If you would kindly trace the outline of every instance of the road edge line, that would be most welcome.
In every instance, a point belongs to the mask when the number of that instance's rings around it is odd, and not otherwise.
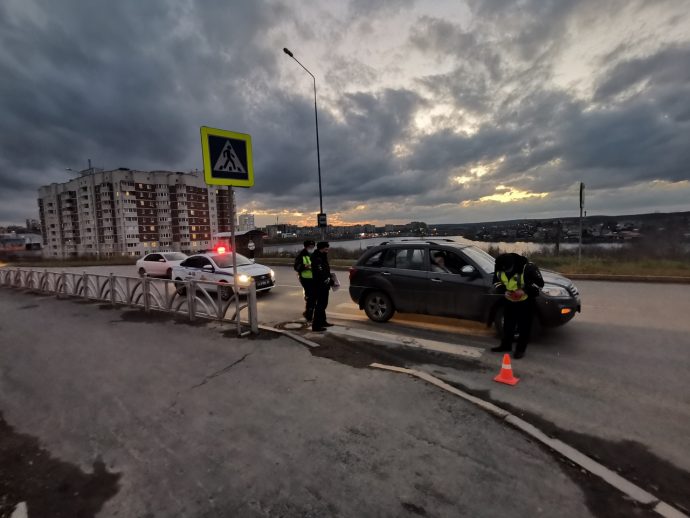
[[[644,505],[655,504],[653,510],[665,518],[690,518],[685,514],[591,458],[560,440],[548,437],[545,433],[535,426],[507,411],[493,404],[450,385],[430,374],[416,370],[376,363],[372,363],[369,367],[408,375],[418,378],[466,400],[500,418],[518,430],[523,432],[592,474],[596,476],[630,498]]]

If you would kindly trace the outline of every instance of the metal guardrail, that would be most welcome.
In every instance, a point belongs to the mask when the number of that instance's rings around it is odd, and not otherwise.
[[[39,271],[19,268],[0,268],[0,286],[32,290],[42,293],[54,294],[58,297],[76,297],[118,305],[140,307],[147,311],[158,311],[186,315],[191,322],[197,318],[236,322],[239,337],[258,332],[257,297],[255,284],[253,280],[247,290],[246,303],[241,303],[239,295],[234,293],[231,285],[206,281],[176,281],[146,277],[139,278],[98,274]],[[249,331],[242,329],[241,310],[247,309]],[[234,309],[231,315],[226,316],[233,305]]]

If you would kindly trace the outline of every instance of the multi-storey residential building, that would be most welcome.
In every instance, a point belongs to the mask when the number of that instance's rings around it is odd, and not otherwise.
[[[247,231],[255,229],[255,223],[254,214],[242,214],[238,216],[239,221],[238,230],[241,231]]]
[[[212,248],[212,234],[230,230],[231,199],[230,191],[226,187],[206,186],[202,173],[188,173],[161,171],[144,172],[121,168],[109,171],[93,168],[81,172],[80,176],[62,184],[52,184],[39,188],[39,210],[45,256],[60,258],[87,255],[101,256],[124,255],[138,256],[151,251],[174,251],[192,252]]]

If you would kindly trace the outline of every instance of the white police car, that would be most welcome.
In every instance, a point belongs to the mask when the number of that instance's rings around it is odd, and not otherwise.
[[[227,300],[232,296],[233,288],[233,277],[232,254],[225,251],[224,247],[219,247],[216,251],[192,255],[173,268],[172,279],[176,281],[204,281],[227,284],[227,287],[211,284],[202,284],[199,286],[208,291],[214,292],[220,287],[221,299]],[[268,292],[275,286],[275,271],[263,265],[255,263],[241,254],[236,254],[238,276],[237,280],[240,294],[246,293],[253,278],[255,283],[257,292]],[[179,283],[176,287],[178,294],[183,295],[187,292],[184,284]]]

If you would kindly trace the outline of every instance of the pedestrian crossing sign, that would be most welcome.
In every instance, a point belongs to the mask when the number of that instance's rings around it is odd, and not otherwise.
[[[251,187],[254,183],[252,152],[250,135],[241,133],[201,126],[201,139],[205,182],[210,185],[221,185],[241,187]]]

